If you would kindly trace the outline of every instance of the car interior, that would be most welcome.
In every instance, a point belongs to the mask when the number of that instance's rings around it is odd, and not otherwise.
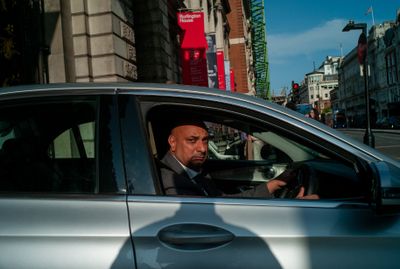
[[[286,189],[274,194],[276,198],[295,198],[301,185],[306,188],[306,194],[318,194],[321,199],[353,199],[362,200],[366,199],[367,187],[363,181],[360,171],[355,168],[356,164],[348,159],[339,155],[330,147],[335,145],[324,145],[310,144],[308,140],[296,134],[292,131],[283,131],[263,121],[251,119],[239,114],[230,113],[224,110],[182,105],[156,105],[147,113],[147,124],[150,143],[156,164],[159,164],[160,160],[168,150],[167,140],[173,121],[183,115],[203,120],[208,127],[209,137],[209,148],[208,159],[205,164],[205,168],[210,174],[218,187],[226,194],[238,193],[275,178],[288,169],[296,171],[296,179],[288,184]]]

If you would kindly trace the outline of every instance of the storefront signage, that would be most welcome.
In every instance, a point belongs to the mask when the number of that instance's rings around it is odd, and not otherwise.
[[[204,32],[204,14],[201,12],[181,12],[177,14],[178,24],[182,31],[180,38],[181,48],[182,73],[183,83],[189,85],[208,86],[207,62],[207,58],[206,54],[207,44]]]

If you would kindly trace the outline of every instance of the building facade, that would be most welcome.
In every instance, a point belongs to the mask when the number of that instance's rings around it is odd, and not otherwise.
[[[231,30],[228,16],[232,10],[228,0],[209,0],[205,1],[197,0],[185,0],[183,2],[186,8],[179,10],[183,12],[197,12],[203,14],[204,18],[204,29],[203,33],[196,33],[199,35],[203,35],[207,41],[207,60],[208,82],[208,87],[213,88],[218,88],[222,90],[234,91],[234,77],[231,78],[229,57],[230,53],[229,48],[229,34]]]
[[[76,82],[127,82],[131,81],[169,83],[184,83],[184,72],[189,69],[184,64],[182,44],[186,30],[179,24],[184,21],[179,19],[180,14],[187,12],[196,14],[202,13],[203,28],[196,34],[204,39],[205,54],[199,57],[196,49],[189,55],[198,58],[192,60],[201,59],[201,68],[206,70],[206,86],[231,91],[256,95],[255,74],[253,51],[254,47],[252,33],[251,3],[260,4],[264,1],[226,0],[187,0],[183,1],[165,0],[70,0],[56,1],[52,0],[22,1],[4,0],[0,6],[0,44],[1,48],[0,59],[0,86],[8,86],[22,84]]]
[[[341,57],[331,56],[327,56],[326,58],[319,68],[305,75],[305,78],[300,88],[300,103],[308,103],[318,110],[319,113],[321,114],[325,112],[331,108],[331,91],[332,91],[338,88],[338,68],[340,63]]]
[[[81,0],[65,1],[56,1],[44,0],[44,13],[46,14],[45,29],[50,52],[47,59],[49,68],[49,83],[62,82],[102,82],[106,81],[117,82],[137,81],[154,82],[180,81],[179,60],[176,55],[178,43],[176,39],[177,30],[175,14],[178,7],[169,5],[169,2],[150,0],[145,3],[138,1],[119,0],[115,1],[110,0],[88,1]],[[143,17],[142,14],[149,14]]]
[[[397,13],[396,20],[392,23],[390,28],[386,30],[383,39],[384,49],[382,55],[384,52],[384,59],[386,70],[386,81],[387,85],[386,89],[387,103],[387,114],[383,111],[382,115],[387,117],[394,116],[400,118],[400,9]],[[385,76],[382,75],[383,80]],[[381,93],[382,97],[384,95]]]
[[[254,69],[252,68],[253,62],[251,36],[250,7],[247,1],[239,0],[230,0],[231,11],[228,15],[228,19],[231,30],[229,34],[230,51],[229,55],[231,67],[234,73],[235,85],[235,91],[255,95],[255,80]]]
[[[400,50],[399,48],[400,40],[395,32],[399,30],[399,22],[389,21],[381,24],[372,26],[369,31],[368,40],[368,86],[370,106],[369,112],[372,126],[379,120],[392,116],[400,116],[399,66],[399,62],[400,58],[399,54]],[[335,102],[339,108],[345,111],[349,125],[353,127],[365,127],[366,121],[365,87],[362,68],[358,61],[356,47],[351,52],[346,55],[340,65],[339,78],[339,89],[336,96]]]

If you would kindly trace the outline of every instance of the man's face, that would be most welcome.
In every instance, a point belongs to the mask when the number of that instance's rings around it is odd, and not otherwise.
[[[171,134],[168,139],[168,142],[170,146],[170,150],[181,163],[190,168],[197,170],[201,168],[207,157],[208,149],[208,132],[204,128],[194,125],[184,125],[176,127],[172,130]]]

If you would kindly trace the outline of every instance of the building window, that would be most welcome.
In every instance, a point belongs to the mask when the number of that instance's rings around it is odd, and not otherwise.
[[[393,50],[386,55],[386,65],[387,77],[387,81],[388,85],[390,85],[394,84],[398,81],[397,72],[396,59],[395,54],[395,50]]]

